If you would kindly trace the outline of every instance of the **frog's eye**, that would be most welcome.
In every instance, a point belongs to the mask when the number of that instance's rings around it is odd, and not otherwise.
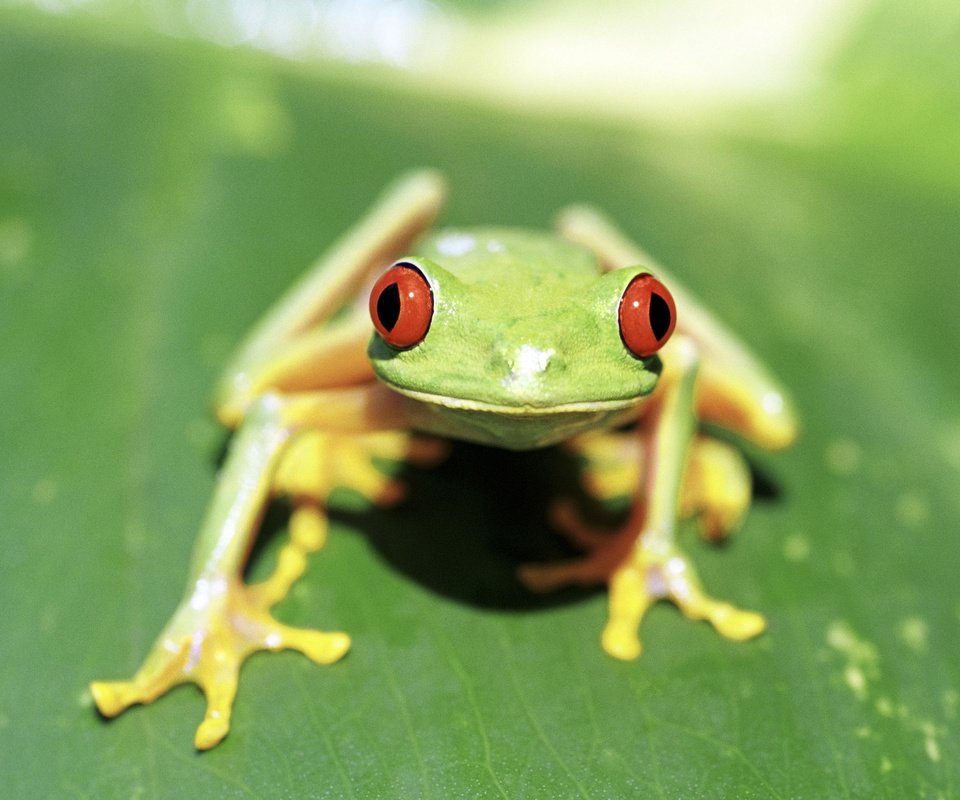
[[[673,332],[676,321],[676,311],[674,301],[670,293],[661,282],[648,273],[640,273],[629,283],[621,298],[619,308],[619,323],[621,338],[630,352],[640,358],[651,356],[665,344]]]
[[[430,286],[419,268],[408,262],[398,262],[384,273],[375,284],[370,295],[369,310],[375,328],[386,343],[397,349],[408,349],[422,341],[430,326],[433,313],[433,298]]]

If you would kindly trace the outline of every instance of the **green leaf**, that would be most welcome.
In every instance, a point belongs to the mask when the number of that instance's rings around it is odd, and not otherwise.
[[[10,797],[914,797],[959,797],[960,617],[955,554],[960,505],[960,371],[958,65],[956,13],[925,8],[911,27],[907,11],[888,4],[870,11],[829,71],[829,84],[775,108],[746,111],[730,126],[594,122],[453,100],[378,70],[294,66],[246,51],[7,10],[0,17],[0,418],[3,548],[0,560],[0,773]],[[340,664],[319,668],[296,654],[258,655],[244,668],[231,736],[210,753],[195,754],[191,740],[204,705],[190,687],[105,723],[92,708],[87,682],[132,674],[179,598],[193,540],[225,439],[208,414],[207,394],[227,354],[261,312],[397,173],[418,164],[439,166],[452,182],[451,222],[544,225],[565,202],[584,200],[604,208],[742,334],[794,392],[805,429],[798,445],[784,454],[749,452],[763,489],[741,534],[720,549],[685,540],[713,592],[768,614],[770,631],[754,643],[732,644],[664,603],[643,623],[644,656],[635,663],[615,663],[598,648],[606,601],[600,592],[567,593],[536,603],[511,578],[517,561],[553,545],[543,506],[573,472],[555,451],[508,456],[464,445],[437,471],[409,471],[410,500],[399,509],[373,511],[345,498],[329,543],[279,612],[289,623],[343,629],[354,636],[353,652]],[[284,534],[281,508],[254,569],[263,571]],[[820,123],[783,137],[784,125],[803,119],[807,102]]]

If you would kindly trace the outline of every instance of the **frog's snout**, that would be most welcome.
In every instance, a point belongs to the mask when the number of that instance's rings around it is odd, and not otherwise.
[[[529,344],[524,344],[496,354],[495,359],[502,372],[501,385],[506,389],[521,395],[539,388],[542,380],[548,370],[555,370],[560,362],[554,348],[542,348]]]

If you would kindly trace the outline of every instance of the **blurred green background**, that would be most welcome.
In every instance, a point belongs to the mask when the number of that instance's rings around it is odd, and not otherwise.
[[[736,797],[960,797],[960,619],[956,540],[960,509],[960,280],[960,5],[945,2],[673,3],[382,2],[117,2],[40,0],[0,5],[0,609],[0,772],[5,797]],[[203,702],[190,687],[105,724],[92,709],[86,682],[131,674],[179,598],[195,531],[211,490],[224,436],[208,415],[207,393],[230,350],[268,304],[404,168],[440,166],[453,186],[447,221],[544,226],[565,202],[596,203],[702,296],[774,369],[794,393],[805,427],[799,444],[784,454],[749,453],[765,487],[742,532],[722,549],[684,538],[712,591],[768,614],[770,632],[751,644],[732,644],[663,603],[643,623],[644,657],[626,665],[604,657],[597,643],[606,608],[603,593],[568,594],[535,604],[511,581],[515,562],[552,546],[542,504],[571,475],[551,452],[510,457],[461,446],[441,470],[411,473],[412,499],[396,511],[369,511],[347,496],[329,544],[279,612],[287,622],[349,630],[355,646],[343,663],[320,669],[294,653],[254,657],[243,671],[231,736],[207,755],[191,748]],[[281,512],[256,566],[263,571],[284,532]]]

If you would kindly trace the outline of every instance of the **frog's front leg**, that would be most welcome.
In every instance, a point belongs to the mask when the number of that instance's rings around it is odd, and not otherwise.
[[[361,436],[312,430],[294,438],[277,466],[273,489],[276,494],[286,496],[293,506],[289,522],[290,538],[278,554],[276,570],[267,580],[248,588],[271,607],[284,598],[291,587],[306,569],[308,555],[321,549],[326,542],[328,523],[326,500],[333,488],[348,487],[372,503],[389,506],[403,498],[406,489],[399,480],[386,474],[375,466],[375,460],[409,463],[419,466],[433,466],[446,456],[449,448],[442,440],[423,438],[405,431],[387,430]]]
[[[766,625],[762,616],[714,599],[705,592],[692,563],[676,544],[676,530],[686,463],[695,431],[694,397],[699,361],[696,346],[688,339],[676,336],[664,351],[664,361],[670,365],[659,388],[638,428],[645,457],[639,494],[624,528],[601,546],[594,546],[585,558],[567,563],[526,566],[520,576],[533,589],[546,590],[565,584],[609,583],[609,618],[601,639],[606,652],[621,659],[633,659],[641,654],[638,628],[648,608],[659,599],[670,599],[689,619],[708,619],[721,634],[736,641],[750,638],[761,632]]]
[[[741,452],[728,443],[701,432],[695,436],[689,447],[680,499],[679,518],[684,519],[695,517],[703,539],[715,543],[723,540],[737,529],[748,511],[752,494],[752,481],[748,464]],[[580,437],[567,443],[567,448],[584,462],[581,481],[588,493],[599,501],[628,499],[634,495],[647,458],[643,448],[644,443],[633,431],[605,431]],[[609,543],[609,532],[593,530],[581,521],[570,500],[557,500],[552,510],[552,516],[561,533],[582,549],[588,550]]]
[[[587,207],[571,207],[560,214],[557,225],[562,236],[587,247],[596,254],[605,270],[640,264],[648,266],[669,286],[678,310],[677,333],[694,342],[702,357],[697,396],[697,419],[715,424],[740,435],[764,448],[777,449],[788,446],[796,438],[798,427],[796,416],[789,396],[779,382],[736,335],[725,326],[674,277],[634,243],[629,240],[601,214]]]
[[[322,545],[324,518],[321,505],[299,506],[291,525],[292,544],[283,549],[275,574],[262,584],[247,586],[241,576],[266,503],[278,488],[278,470],[297,433],[316,430],[358,433],[406,425],[401,398],[377,383],[350,389],[313,392],[290,396],[265,395],[250,409],[233,442],[198,541],[185,596],[139,670],[130,681],[93,683],[90,688],[98,708],[105,716],[114,716],[134,703],[148,703],[180,683],[195,682],[207,696],[206,716],[196,732],[195,743],[200,750],[216,745],[227,734],[239,670],[244,660],[256,650],[297,649],[319,664],[335,662],[345,654],[351,641],[345,633],[296,629],[277,622],[269,612],[303,570],[302,555]]]

